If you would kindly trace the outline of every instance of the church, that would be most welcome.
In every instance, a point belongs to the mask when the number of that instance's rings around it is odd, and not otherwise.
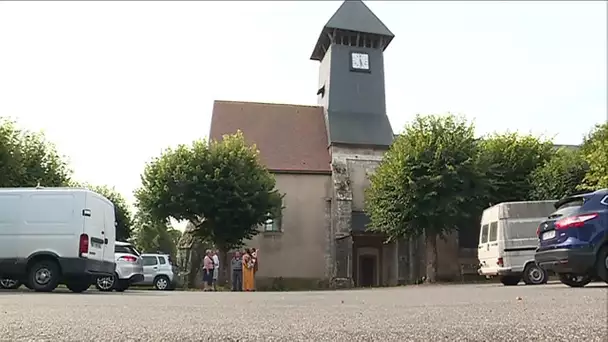
[[[248,143],[257,144],[262,162],[276,178],[277,188],[284,196],[283,211],[280,219],[267,222],[247,245],[260,249],[260,269],[255,279],[260,287],[278,286],[277,282],[291,289],[300,288],[392,286],[413,281],[422,274],[425,266],[424,245],[419,241],[398,241],[385,243],[385,236],[367,231],[369,220],[364,209],[364,191],[369,183],[368,177],[379,164],[393,140],[394,133],[386,112],[384,53],[395,36],[370,10],[362,1],[345,1],[322,29],[309,59],[320,62],[316,105],[274,104],[218,100],[214,102],[209,139],[219,140],[225,135],[242,131]],[[438,241],[439,266],[438,276],[443,279],[459,277],[461,273],[457,237]]]

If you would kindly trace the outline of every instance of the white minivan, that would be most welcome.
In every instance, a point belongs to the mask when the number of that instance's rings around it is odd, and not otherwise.
[[[15,280],[36,291],[44,292],[53,291],[60,283],[66,285],[72,292],[84,292],[98,276],[111,276],[114,272],[115,216],[113,203],[101,195],[87,189],[73,188],[1,188],[0,193],[0,278]]]
[[[548,215],[554,211],[554,201],[544,201],[506,202],[495,205],[484,210],[482,216],[478,252],[478,256],[480,263],[479,274],[489,277],[500,277],[500,281],[505,285],[510,286],[517,285],[522,279],[526,285],[533,285],[546,283],[548,279],[547,273],[535,263],[534,255],[538,244],[537,230],[540,224]]]

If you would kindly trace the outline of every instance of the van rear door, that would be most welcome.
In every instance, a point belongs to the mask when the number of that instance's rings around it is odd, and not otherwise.
[[[82,215],[85,217],[83,230],[83,234],[87,235],[89,239],[89,245],[88,258],[92,260],[100,261],[104,260],[104,251],[105,247],[104,234],[105,208],[106,204],[94,193],[88,191],[86,194],[85,207],[82,211]]]
[[[104,261],[115,263],[115,248],[116,226],[115,211],[114,206],[109,200],[103,204],[105,204],[104,217],[104,240],[105,246],[103,258]]]

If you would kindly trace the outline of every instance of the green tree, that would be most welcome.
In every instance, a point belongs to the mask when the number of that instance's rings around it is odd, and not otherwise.
[[[86,188],[103,196],[112,202],[115,210],[116,228],[116,241],[126,241],[130,239],[132,235],[133,219],[131,210],[124,196],[115,190],[115,188],[106,186],[94,185],[72,181],[68,184],[73,187],[79,187]]]
[[[150,213],[154,219],[166,222],[171,217],[179,221],[189,221],[196,225],[198,234],[202,237],[213,241],[221,252],[222,264],[226,266],[226,252],[242,243],[243,239],[249,239],[258,233],[258,227],[268,219],[278,217],[281,207],[281,196],[275,188],[275,179],[259,161],[256,148],[247,144],[242,134],[239,132],[234,135],[225,135],[221,141],[195,141],[190,146],[181,145],[174,149],[168,149],[159,157],[147,164],[142,175],[142,187],[136,191],[138,207]]]
[[[152,220],[150,216],[138,211],[135,220],[135,229],[133,230],[134,240],[137,247],[143,252],[147,252],[154,253],[159,252],[169,254],[175,259],[177,255],[177,246],[182,233],[179,230],[175,229],[169,224]]]
[[[485,172],[485,191],[486,195],[485,202],[486,206],[508,201],[520,201],[527,200],[532,188],[530,176],[533,171],[542,166],[551,159],[555,152],[553,144],[550,140],[542,140],[531,135],[521,135],[514,133],[507,133],[503,134],[494,134],[480,140],[480,148],[479,169]]]
[[[425,235],[427,251],[427,281],[436,282],[437,264],[437,237],[442,237],[460,228],[464,228],[471,218],[470,214],[478,210],[479,183],[480,177],[476,161],[478,153],[478,145],[474,136],[474,127],[463,118],[451,115],[443,116],[419,116],[410,124],[406,125],[404,133],[397,137],[374,174],[370,178],[370,186],[366,192],[366,209],[371,220],[370,229],[386,234],[390,240],[400,238],[413,238]]]
[[[589,190],[596,190],[600,188],[608,188],[608,122],[601,125],[597,125],[587,136],[584,140],[581,150],[585,160],[589,166],[589,170],[587,173],[581,188]]]
[[[560,199],[576,192],[587,174],[589,167],[579,149],[560,148],[552,158],[542,166],[533,171],[530,176],[531,190],[529,197],[532,200],[541,200]]]
[[[43,133],[17,129],[15,121],[0,118],[0,175],[0,187],[30,187],[39,185],[49,187],[66,185],[70,181],[71,172],[66,161],[58,153],[53,144],[46,140]]]

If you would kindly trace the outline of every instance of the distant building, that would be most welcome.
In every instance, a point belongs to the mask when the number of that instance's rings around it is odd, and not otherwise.
[[[248,245],[260,249],[260,267],[257,277],[259,284],[267,284],[278,278],[296,283],[313,285],[323,283],[338,287],[396,285],[414,276],[414,269],[424,268],[424,256],[418,244],[401,241],[384,244],[385,236],[365,231],[369,220],[364,211],[364,190],[368,185],[368,175],[373,173],[393,140],[393,130],[386,114],[384,58],[383,53],[395,36],[361,1],[345,1],[323,28],[310,58],[319,62],[318,104],[313,106],[226,101],[215,101],[209,138],[220,140],[224,134],[231,134],[240,129],[249,143],[255,143],[260,151],[262,161],[275,176],[279,191],[285,194],[283,215],[280,221],[268,222]],[[439,240],[439,274],[445,279],[459,276],[458,245],[456,237],[450,237],[445,241]]]

